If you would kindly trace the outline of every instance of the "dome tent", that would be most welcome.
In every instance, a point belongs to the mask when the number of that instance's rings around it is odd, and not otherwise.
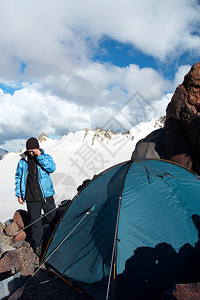
[[[162,160],[135,160],[119,164],[99,174],[95,179],[88,183],[82,191],[72,202],[69,208],[62,218],[55,231],[51,242],[46,252],[45,261],[62,276],[89,294],[95,299],[159,299],[166,290],[175,282],[190,282],[198,279],[199,261],[199,253],[200,249],[198,232],[200,215],[200,180],[195,174],[176,164]]]

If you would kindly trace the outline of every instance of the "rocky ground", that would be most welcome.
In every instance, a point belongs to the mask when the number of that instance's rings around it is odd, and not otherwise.
[[[28,216],[26,211],[20,210],[14,213],[14,215],[12,220],[7,221],[5,225],[0,222],[0,281],[18,272],[20,273],[20,278],[18,279],[20,288],[8,298],[9,300],[24,299],[70,299],[78,300],[91,299],[90,297],[83,294],[73,288],[60,278],[44,264],[42,264],[40,260],[33,250],[28,240],[30,233],[29,228],[26,227],[29,222]],[[44,244],[43,251],[45,246]],[[44,230],[45,232],[45,225]]]
[[[88,296],[75,290],[64,281],[51,271],[46,269],[46,267],[42,267],[31,279],[30,275],[29,277],[22,278],[22,282],[28,282],[26,286],[17,290],[13,295],[8,298],[8,300],[15,300],[19,299],[24,300],[42,300],[47,299],[56,300],[60,299],[65,300],[88,300],[92,299]]]

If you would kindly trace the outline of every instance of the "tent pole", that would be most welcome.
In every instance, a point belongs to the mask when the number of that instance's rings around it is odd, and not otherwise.
[[[111,260],[110,271],[109,276],[107,289],[106,300],[108,300],[110,288],[111,279],[112,275],[112,268],[114,273],[113,284],[113,289],[115,286],[116,268],[116,258],[117,240],[118,226],[119,222],[119,218],[121,203],[122,198],[120,195],[119,200],[118,211],[117,216],[117,220],[116,224],[114,240],[113,247],[112,256]],[[113,293],[113,299],[115,299],[115,293]]]
[[[112,268],[114,268],[113,271],[113,290],[114,288],[113,295],[113,300],[115,300],[115,294],[116,276],[116,269],[117,251],[117,238],[119,221],[120,209],[121,209],[122,195],[123,190],[126,177],[127,174],[130,167],[133,162],[133,161],[130,160],[128,163],[128,166],[124,176],[121,192],[121,194],[119,197],[119,202],[118,206],[117,219],[116,223],[114,240],[113,247],[112,256],[111,260],[110,271],[109,276],[107,289],[106,300],[108,300],[109,295],[110,287],[112,272]]]

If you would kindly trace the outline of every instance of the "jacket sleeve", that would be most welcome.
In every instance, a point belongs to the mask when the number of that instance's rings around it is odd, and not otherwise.
[[[37,159],[40,165],[43,169],[45,171],[48,173],[53,173],[55,170],[56,169],[55,164],[51,156],[47,154],[42,153],[42,154],[37,157]]]
[[[21,197],[22,196],[21,193],[21,187],[22,171],[22,165],[20,160],[19,163],[18,163],[15,175],[15,193],[17,197]]]

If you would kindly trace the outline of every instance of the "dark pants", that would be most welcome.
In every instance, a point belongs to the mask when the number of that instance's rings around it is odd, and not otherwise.
[[[42,242],[43,230],[43,226],[42,228],[43,221],[41,217],[41,212],[42,208],[45,214],[52,210],[54,210],[44,217],[46,222],[46,223],[50,223],[54,216],[56,211],[54,208],[56,207],[55,204],[53,196],[51,196],[46,198],[39,201],[34,202],[32,201],[28,201],[26,202],[28,211],[30,216],[30,220],[32,224],[31,227],[33,246],[35,248],[39,246],[41,246]]]

